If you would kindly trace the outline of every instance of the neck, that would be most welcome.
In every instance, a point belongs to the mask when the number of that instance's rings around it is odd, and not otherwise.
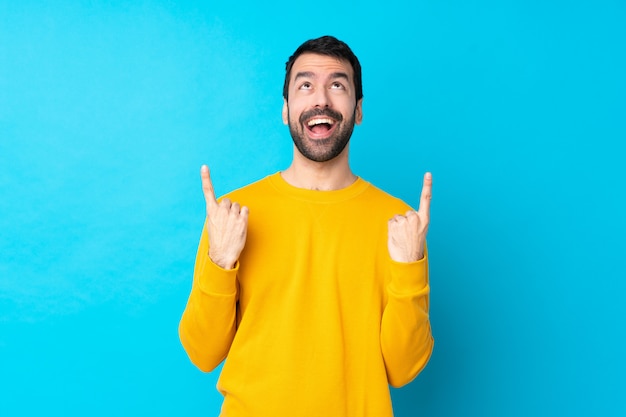
[[[324,191],[338,190],[349,186],[355,182],[357,178],[351,170],[348,161],[348,148],[347,145],[343,152],[332,160],[324,162],[317,162],[309,160],[300,154],[294,146],[294,157],[292,163],[289,168],[281,172],[282,178],[291,185],[300,188]]]

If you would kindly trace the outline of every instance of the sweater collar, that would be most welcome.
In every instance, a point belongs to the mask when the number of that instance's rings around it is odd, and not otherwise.
[[[300,188],[291,185],[284,180],[279,172],[268,177],[271,184],[276,190],[293,198],[318,203],[333,203],[347,200],[357,196],[366,190],[370,184],[366,181],[359,177],[349,186],[341,189],[329,191],[323,191]]]

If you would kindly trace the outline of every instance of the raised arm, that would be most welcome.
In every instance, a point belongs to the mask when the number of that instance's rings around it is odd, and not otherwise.
[[[381,347],[390,384],[394,386],[401,386],[409,382],[424,368],[430,357],[433,347],[433,341],[429,318],[429,292],[428,263],[426,245],[426,236],[430,219],[430,204],[432,193],[432,174],[425,173],[418,211],[409,211],[402,215],[397,215],[388,221],[388,248],[391,260],[391,272],[392,278],[387,290],[388,299],[383,316],[381,327]]]
[[[238,270],[237,260],[245,244],[247,229],[248,209],[225,198],[218,202],[215,195],[208,167],[202,165],[201,172],[202,186],[206,204],[206,218],[196,257],[192,289],[184,312],[179,325],[179,337],[191,361],[203,371],[211,371],[224,359],[228,352],[236,331],[236,309],[238,294],[236,274]]]

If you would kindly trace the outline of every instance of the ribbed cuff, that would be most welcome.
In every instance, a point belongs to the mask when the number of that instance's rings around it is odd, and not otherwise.
[[[428,285],[428,261],[426,256],[418,261],[406,263],[398,262],[391,260],[391,282],[389,286],[390,290],[397,294],[414,294],[423,291]]]
[[[232,296],[236,291],[236,279],[239,267],[239,261],[234,265],[233,269],[227,270],[222,268],[213,262],[208,255],[203,257],[203,261],[197,277],[197,284],[201,291],[206,293]]]

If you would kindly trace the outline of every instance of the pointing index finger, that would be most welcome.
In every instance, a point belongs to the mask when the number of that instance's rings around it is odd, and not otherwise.
[[[202,165],[201,170],[201,174],[202,186],[205,199],[208,209],[215,207],[218,204],[215,195],[214,189],[211,181],[209,169],[207,165]]]
[[[432,175],[430,172],[426,172],[424,176],[423,185],[421,195],[419,208],[419,212],[421,212],[429,216],[430,208],[430,204],[432,196]]]

